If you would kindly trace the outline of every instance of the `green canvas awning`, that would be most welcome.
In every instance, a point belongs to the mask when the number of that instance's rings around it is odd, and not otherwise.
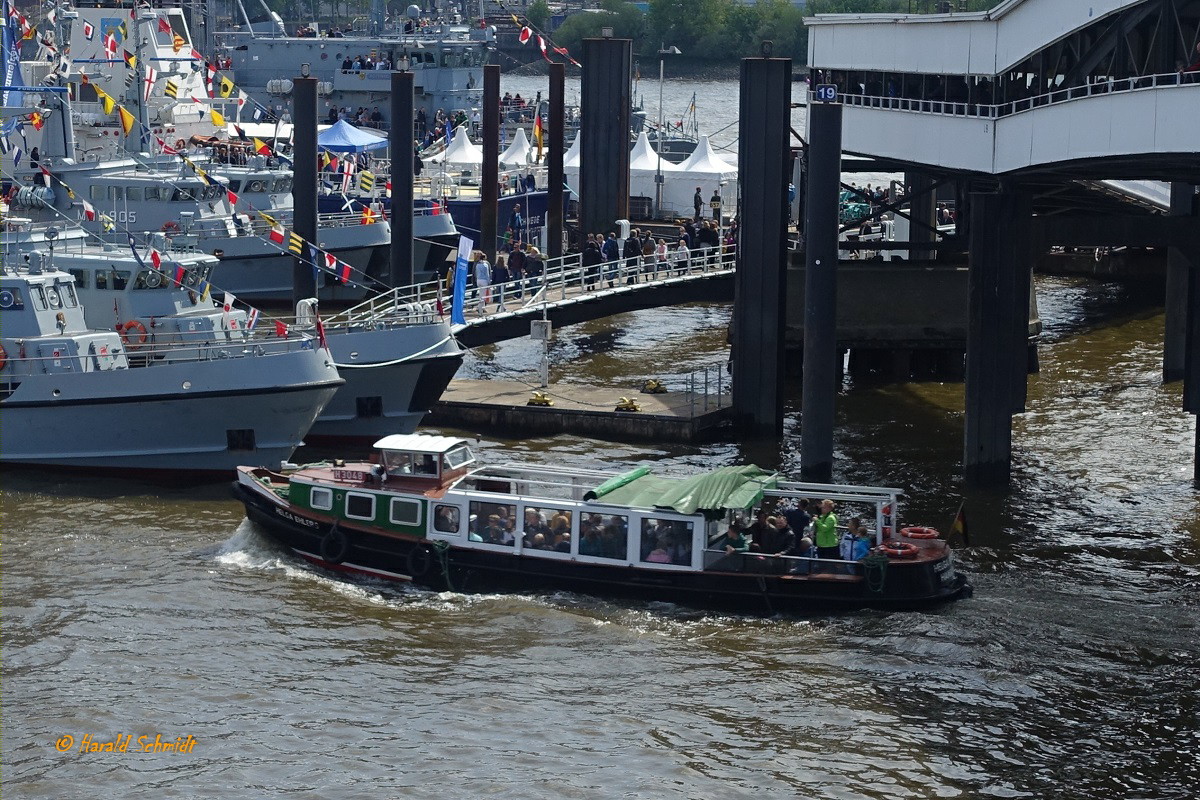
[[[726,467],[685,479],[671,478],[651,475],[643,468],[626,473],[607,482],[586,495],[586,499],[600,499],[607,504],[634,507],[669,509],[681,514],[690,515],[698,511],[715,512],[723,510],[748,508],[761,500],[764,489],[775,487],[777,480],[776,474],[751,465],[738,467]]]

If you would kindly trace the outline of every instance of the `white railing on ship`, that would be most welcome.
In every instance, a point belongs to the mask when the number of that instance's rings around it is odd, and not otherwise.
[[[1055,105],[1082,98],[1108,95],[1146,89],[1180,86],[1200,83],[1200,73],[1171,72],[1144,76],[1102,79],[1078,86],[1067,87],[999,104],[895,97],[850,93],[840,94],[839,98],[843,105],[859,107],[989,119],[995,119],[1050,105]]]

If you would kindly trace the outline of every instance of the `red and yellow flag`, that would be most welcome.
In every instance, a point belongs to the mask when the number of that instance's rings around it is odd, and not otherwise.
[[[122,106],[118,106],[119,117],[122,128],[125,135],[128,136],[136,123],[136,118]]]

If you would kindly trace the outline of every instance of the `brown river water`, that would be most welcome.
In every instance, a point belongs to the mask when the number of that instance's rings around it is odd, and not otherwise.
[[[425,798],[800,797],[823,798],[1195,798],[1200,776],[1197,678],[1200,571],[1200,505],[1190,481],[1194,420],[1180,411],[1180,388],[1159,383],[1163,315],[1136,290],[1070,279],[1040,278],[1042,373],[1031,378],[1029,412],[1016,420],[1016,476],[1007,492],[966,493],[972,545],[959,560],[977,588],[974,598],[923,613],[854,612],[813,618],[724,616],[663,604],[622,603],[573,594],[463,595],[334,580],[306,569],[249,525],[224,486],[167,489],[134,482],[12,471],[3,474],[3,791],[12,798],[337,797]],[[959,506],[962,384],[856,385],[847,377],[838,405],[837,479],[906,487],[908,521],[946,526]],[[558,331],[551,351],[553,380],[631,385],[651,375],[667,378],[723,359],[728,306],[696,305],[624,315]],[[796,471],[799,419],[792,407],[782,441],[660,446],[621,445],[572,437],[483,442],[483,458],[619,468],[645,461],[669,472],[754,461]],[[463,374],[502,377],[534,368],[537,351],[529,341],[512,341],[474,353]],[[133,752],[156,738],[184,744],[184,752]],[[89,752],[88,743],[114,742],[114,752]]]

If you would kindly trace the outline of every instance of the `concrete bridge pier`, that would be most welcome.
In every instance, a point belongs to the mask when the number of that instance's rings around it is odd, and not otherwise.
[[[909,214],[911,218],[909,239],[914,244],[929,244],[936,240],[932,229],[936,227],[936,196],[933,190],[934,180],[925,173],[911,171],[905,173],[906,195],[909,200]],[[915,261],[926,261],[936,258],[936,252],[931,249],[913,247],[909,252],[910,258]]]
[[[1190,274],[1189,257],[1193,268],[1200,268],[1200,264],[1196,263],[1200,256],[1195,253],[1188,254],[1180,246],[1173,246],[1168,249],[1166,291],[1166,319],[1164,349],[1163,378],[1165,383],[1184,379],[1186,359],[1186,339]],[[1187,183],[1176,182],[1171,184],[1171,200],[1170,215],[1176,217],[1194,217],[1198,215],[1196,187]],[[1195,224],[1200,225],[1200,218]]]
[[[964,473],[968,483],[979,485],[1005,484],[1010,478],[1012,455],[1011,415],[1024,411],[1027,373],[1028,314],[1032,255],[1032,196],[1028,193],[1007,185],[998,193],[977,193],[972,196],[968,305],[969,309],[965,385]]]

